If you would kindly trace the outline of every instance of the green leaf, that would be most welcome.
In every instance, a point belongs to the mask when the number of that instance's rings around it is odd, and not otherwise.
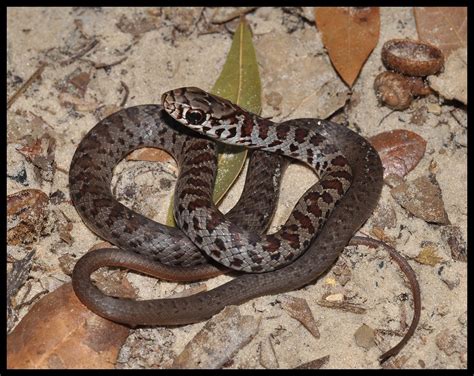
[[[215,84],[210,92],[227,99],[247,110],[260,115],[261,109],[261,85],[255,51],[252,41],[251,29],[243,17],[234,35],[232,45],[221,73]],[[219,144],[218,170],[214,189],[213,198],[216,203],[220,201],[233,184],[240,173],[243,167],[248,152],[245,148],[229,145]],[[168,211],[168,215],[166,224],[170,226],[175,226],[173,214],[173,202]]]

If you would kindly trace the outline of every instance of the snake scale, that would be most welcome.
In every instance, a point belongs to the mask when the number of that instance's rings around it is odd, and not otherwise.
[[[113,298],[102,293],[90,280],[90,274],[102,266],[120,266],[154,275],[160,275],[160,269],[166,269],[163,275],[173,277],[173,270],[185,280],[202,277],[207,271],[188,278],[186,274],[199,267],[219,269],[204,256],[197,256],[191,242],[187,243],[178,230],[156,224],[119,204],[110,193],[110,184],[113,168],[130,150],[142,146],[162,147],[172,152],[181,168],[179,175],[190,176],[203,166],[192,164],[200,158],[202,164],[212,148],[212,142],[195,135],[185,142],[177,137],[178,132],[189,138],[191,134],[170,121],[160,106],[154,105],[132,107],[121,111],[101,121],[86,135],[74,155],[70,171],[70,187],[72,200],[82,218],[95,232],[124,250],[108,249],[88,253],[78,261],[73,272],[73,287],[80,300],[96,313],[111,320],[131,325],[172,325],[192,323],[208,319],[228,305],[240,304],[255,297],[297,289],[315,280],[334,262],[354,234],[371,214],[377,203],[382,189],[382,166],[378,154],[364,138],[344,126],[318,119],[296,119],[273,125],[254,115],[244,116],[243,110],[227,101],[193,88],[185,88],[166,93],[163,97],[164,108],[179,120],[194,126],[203,122],[206,129],[199,129],[212,137],[219,135],[231,138],[239,134],[244,136],[241,143],[247,144],[256,140],[274,125],[277,132],[269,138],[267,148],[296,154],[328,178],[325,192],[311,187],[299,208],[306,208],[314,204],[329,205],[331,199],[322,195],[329,190],[334,203],[330,209],[319,212],[314,207],[316,224],[296,214],[295,220],[299,227],[313,225],[325,222],[314,241],[308,242],[309,248],[290,263],[269,272],[242,274],[217,288],[187,297],[139,301]],[[175,214],[182,227],[185,223],[202,226],[201,219],[185,221],[179,218],[187,209],[180,210],[180,203],[189,193],[187,205],[196,208],[205,206],[202,181],[195,184],[199,191],[190,191],[178,197],[184,190],[178,181],[175,197]],[[315,166],[320,152],[309,152],[308,143],[321,144],[332,157],[326,161],[327,166]],[[260,232],[269,224],[264,221],[252,229],[241,222],[239,226],[244,233],[253,231]],[[155,240],[154,234],[145,232],[143,226],[162,235],[171,236],[171,240]],[[251,210],[258,200],[267,196],[256,192],[246,207]],[[231,119],[240,119],[240,129],[229,130]],[[171,251],[177,252],[181,259],[177,268]],[[266,205],[265,215],[271,216],[273,202]],[[299,151],[293,150],[299,143],[302,147]],[[283,143],[270,145],[277,140],[275,136]],[[155,245],[152,249],[145,248],[146,244]],[[277,186],[266,182],[266,188]],[[330,162],[338,168],[331,169]],[[239,240],[240,235],[234,235],[234,239]],[[262,129],[255,124],[264,124]],[[229,230],[238,230],[236,225]]]

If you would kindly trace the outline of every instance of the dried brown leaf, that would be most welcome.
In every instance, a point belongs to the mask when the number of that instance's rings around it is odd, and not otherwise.
[[[87,72],[81,72],[69,79],[69,83],[71,83],[77,90],[79,95],[83,98],[87,89],[88,85],[90,81],[90,74]]]
[[[348,7],[317,7],[315,10],[315,18],[318,29],[322,34],[322,41],[328,52],[333,65],[347,85],[351,88],[364,63],[377,44],[379,37],[380,21],[379,8],[375,7],[358,8]]]
[[[284,295],[281,300],[281,304],[283,308],[291,317],[297,320],[316,338],[320,338],[318,326],[310,309],[306,300],[301,298],[294,297],[289,295]]]
[[[129,334],[128,328],[97,316],[80,303],[73,291],[71,284],[65,284],[43,298],[37,303],[33,307],[7,338],[7,368],[49,369],[56,368],[113,368],[120,348]]]
[[[369,138],[369,141],[379,154],[384,168],[384,178],[390,174],[394,174],[403,177],[416,166],[424,155],[426,147],[426,141],[416,133],[401,129],[381,133]]]
[[[35,138],[28,136],[23,140],[27,142],[16,150],[35,166],[35,172],[40,175],[42,180],[52,182],[56,168],[55,159],[56,139],[48,133],[44,133],[41,137]]]
[[[47,195],[39,189],[27,189],[7,196],[7,243],[13,245],[30,243],[36,240],[42,232],[48,213],[47,209],[49,200]]]
[[[442,199],[442,193],[438,183],[433,175],[428,176],[422,176],[410,182],[406,182],[394,187],[391,191],[392,196],[402,207],[415,216],[424,220],[429,223],[450,224],[447,214],[444,207],[444,203]]]
[[[420,40],[428,42],[436,46],[442,50],[446,58],[453,51],[459,48],[467,48],[467,7],[415,7],[414,11],[417,29]]]

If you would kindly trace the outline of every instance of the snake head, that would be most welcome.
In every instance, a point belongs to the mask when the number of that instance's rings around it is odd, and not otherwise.
[[[195,87],[183,87],[166,92],[161,96],[162,104],[165,110],[169,115],[182,124],[200,133],[219,140],[226,142],[225,137],[231,128],[235,127],[236,119],[236,115],[242,113],[242,109],[226,99],[213,95]]]

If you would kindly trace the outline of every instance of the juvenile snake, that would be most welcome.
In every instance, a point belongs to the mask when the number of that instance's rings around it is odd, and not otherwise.
[[[116,201],[109,189],[114,166],[129,152],[137,147],[150,146],[164,148],[174,155],[181,168],[177,186],[183,176],[192,175],[202,166],[213,183],[215,175],[215,162],[216,150],[214,144],[181,128],[164,114],[162,107],[155,105],[137,106],[120,111],[99,122],[82,140],[73,158],[70,171],[70,187],[72,200],[83,220],[98,234],[123,249],[104,249],[88,253],[77,262],[72,277],[74,290],[81,301],[97,314],[114,321],[130,325],[172,325],[185,324],[206,320],[228,305],[240,304],[255,297],[297,289],[315,280],[334,262],[347,244],[374,247],[383,246],[406,275],[413,291],[414,315],[410,327],[399,343],[380,356],[381,363],[400,351],[414,332],[419,321],[421,308],[420,290],[415,274],[405,259],[386,244],[372,239],[352,236],[371,214],[377,203],[382,189],[382,166],[378,154],[365,139],[344,126],[318,119],[298,119],[272,125],[226,101],[195,88],[183,88],[163,95],[162,99],[167,110],[188,126],[207,122],[206,128],[196,129],[214,138],[221,135],[232,139],[232,134],[245,136],[236,143],[253,144],[256,138],[266,133],[266,125],[277,127],[276,139],[267,143],[267,149],[281,136],[299,137],[296,132],[306,135],[303,144],[317,132],[324,145],[337,144],[338,148],[327,147],[329,154],[346,157],[338,161],[344,166],[342,179],[347,181],[352,170],[352,184],[334,207],[323,215],[327,220],[309,249],[292,263],[267,273],[244,274],[210,291],[202,292],[189,297],[140,301],[113,298],[102,293],[90,280],[90,274],[102,266],[117,266],[176,281],[188,281],[205,278],[222,273],[225,269],[212,263],[210,259],[196,252],[196,248],[179,231],[156,223],[128,209]],[[224,217],[219,213],[219,219],[230,220],[249,233],[261,233],[267,228],[275,208],[281,174],[287,162],[277,156],[255,150],[250,161],[246,184],[238,204]],[[175,197],[175,214],[179,221],[181,213],[180,200],[188,201],[187,208],[192,201],[178,186]],[[273,144],[285,153],[292,152],[295,144]],[[311,164],[309,148],[297,154]],[[241,129],[229,130],[230,118],[240,124]],[[203,195],[199,192],[198,197],[202,206]],[[333,190],[336,184],[330,183],[328,188]],[[212,202],[207,205],[214,210]]]
[[[199,293],[189,297],[138,301],[108,297],[90,282],[90,274],[103,265],[125,267],[146,273],[154,274],[156,264],[145,256],[123,250],[110,250],[90,252],[79,260],[73,272],[73,286],[78,297],[93,311],[111,320],[131,325],[172,325],[192,323],[208,319],[228,305],[240,304],[255,297],[297,289],[315,280],[334,262],[355,233],[371,214],[378,201],[382,187],[382,166],[378,154],[365,139],[344,126],[318,119],[295,119],[277,125],[283,134],[296,135],[291,131],[285,132],[286,129],[306,129],[305,137],[316,132],[329,143],[336,145],[350,167],[353,181],[328,216],[319,234],[306,251],[291,263],[271,272],[243,274],[212,290]],[[138,232],[138,238],[145,237],[141,231],[142,217],[118,207],[110,192],[110,183],[112,167],[126,154],[125,150],[140,143],[153,143],[142,138],[140,142],[133,132],[144,127],[152,134],[152,139],[159,142],[160,132],[165,133],[161,128],[153,137],[153,127],[161,125],[165,118],[158,106],[143,106],[124,110],[100,122],[83,140],[72,162],[70,180],[71,197],[82,217],[100,235],[117,244],[122,243],[129,249],[136,246],[135,240],[117,240],[112,237]],[[116,138],[105,129],[117,127],[118,122],[121,136],[128,135],[133,141]],[[164,263],[155,252],[143,249],[142,254],[153,255]],[[113,231],[112,235],[104,234],[103,223]],[[215,97],[218,106],[221,102],[225,108],[228,104]],[[137,222],[127,226],[126,218]],[[186,94],[186,90],[179,90],[178,95]],[[176,237],[177,231],[166,230]],[[92,218],[86,218],[88,214],[93,214]],[[106,197],[97,199],[98,194]],[[105,214],[99,213],[105,207]]]

